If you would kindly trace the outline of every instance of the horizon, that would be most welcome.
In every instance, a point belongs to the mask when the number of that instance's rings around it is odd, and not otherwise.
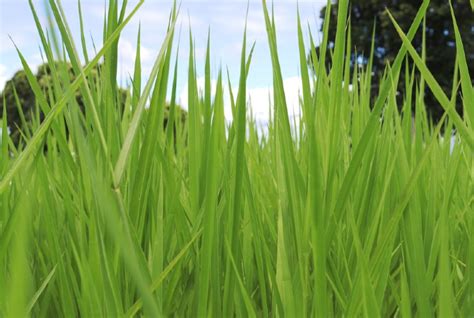
[[[179,39],[174,46],[174,57],[179,44],[178,102],[187,110],[187,87],[186,76],[188,69],[189,43],[189,32],[192,33],[197,64],[198,84],[203,83],[204,73],[204,61],[209,30],[211,45],[211,76],[215,82],[220,67],[225,75],[229,71],[230,79],[233,86],[238,84],[239,70],[235,62],[239,60],[245,24],[246,13],[248,5],[247,36],[248,48],[255,42],[255,49],[248,80],[248,93],[252,113],[258,121],[267,121],[269,114],[269,97],[272,91],[272,72],[261,0],[244,1],[236,0],[225,2],[206,0],[182,0],[179,14],[177,35]],[[297,47],[297,7],[298,5],[302,24],[305,28],[305,37],[309,38],[308,26],[315,41],[318,44],[320,23],[319,12],[327,1],[323,0],[303,1],[285,0],[274,4],[275,19],[279,40],[279,51],[283,76],[291,115],[299,115],[299,90],[301,89]],[[117,83],[123,87],[128,87],[129,75],[133,73],[138,29],[141,28],[141,55],[143,66],[142,77],[146,80],[166,32],[166,28],[173,1],[146,1],[123,32],[119,44],[119,65]],[[2,91],[6,82],[22,67],[13,42],[23,54],[34,72],[43,62],[39,47],[40,43],[28,3],[9,0],[0,0],[0,91]],[[81,2],[84,21],[84,31],[90,37],[86,39],[88,55],[94,54],[93,47],[100,48],[102,40],[102,27],[105,4],[89,0]],[[80,29],[77,11],[77,1],[62,1],[63,8],[75,42],[80,44]],[[43,26],[47,26],[47,15],[42,1],[33,1]],[[227,118],[231,118],[231,111],[229,103],[225,110]],[[131,1],[128,5],[130,9],[138,1]],[[8,15],[5,9],[8,4]]]

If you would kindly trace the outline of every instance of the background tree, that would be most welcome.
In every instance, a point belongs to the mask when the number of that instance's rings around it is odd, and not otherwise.
[[[18,146],[22,136],[29,128],[36,117],[40,122],[44,119],[44,115],[40,110],[37,114],[36,100],[34,92],[31,88],[24,70],[18,70],[11,79],[7,81],[3,90],[0,95],[0,109],[2,109],[4,100],[7,112],[7,123],[10,133],[10,137],[15,145]],[[37,73],[35,75],[41,89],[46,97],[50,96],[49,91],[52,86],[51,71],[50,65],[46,63],[39,66]],[[65,62],[56,62],[56,69],[62,68],[67,71],[71,81],[74,80],[72,65]],[[126,101],[128,93],[126,89],[119,88],[120,111],[122,111]],[[177,104],[176,119],[184,123],[186,119],[186,112]],[[85,108],[84,102],[78,90],[76,94],[76,102],[84,113]],[[164,126],[166,127],[168,121],[169,105],[165,105]],[[96,77],[100,71],[100,65],[93,70],[89,76]],[[2,119],[3,111],[0,111],[0,119]]]
[[[27,76],[24,70],[18,70],[11,79],[7,81],[3,90],[0,96],[1,106],[5,100],[7,115],[7,125],[9,129],[11,138],[14,144],[18,145],[22,136],[29,128],[35,118],[42,122],[44,115],[41,111],[37,112],[36,101],[35,95],[28,81]],[[52,89],[51,67],[47,62],[38,67],[37,73],[35,75],[39,85],[45,96],[49,99],[51,87]],[[74,80],[73,70],[71,64],[64,62],[55,62],[56,69],[62,69],[66,71],[71,81]],[[84,103],[80,94],[76,91],[76,101],[83,112],[84,110]],[[97,67],[92,71],[90,76],[97,76],[98,69]],[[123,91],[122,99],[125,101],[127,91]],[[0,117],[4,116],[2,111]]]
[[[358,52],[351,57],[351,68],[355,66],[355,61],[362,66],[367,63],[371,50],[373,30],[375,25],[373,77],[372,84],[372,96],[376,95],[378,91],[378,84],[387,63],[392,63],[403,43],[391,22],[385,8],[389,10],[405,32],[407,32],[423,0],[350,0],[350,22],[352,38],[352,52]],[[456,50],[452,19],[448,0],[431,0],[426,17],[426,62],[428,67],[448,96],[450,96],[452,88]],[[463,42],[471,78],[474,78],[474,15],[469,0],[453,0],[452,3]],[[436,123],[442,115],[443,110],[428,88],[425,94],[425,102],[428,114]],[[328,49],[333,48],[336,31],[337,15],[337,1],[331,7],[329,30],[329,38]],[[422,32],[420,28],[412,43],[418,52],[422,52]],[[400,96],[404,96],[404,86],[403,75],[402,73],[399,88]],[[461,102],[458,97],[457,109],[462,114]],[[326,7],[320,11],[320,17],[324,20]],[[332,62],[327,59],[327,67]]]

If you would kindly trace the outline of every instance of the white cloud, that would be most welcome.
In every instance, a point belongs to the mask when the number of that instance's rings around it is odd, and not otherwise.
[[[261,88],[253,88],[248,90],[249,101],[254,117],[258,120],[268,121],[270,114],[270,107],[273,112],[273,88],[259,87]],[[288,110],[290,117],[300,115],[299,97],[302,89],[301,82],[301,78],[297,76],[284,79],[283,83]]]
[[[136,54],[136,45],[127,39],[123,37],[119,42],[119,46],[118,50],[119,54],[119,66],[118,71],[119,81],[128,81],[131,75],[132,77],[134,73]],[[153,52],[142,44],[141,43],[140,52],[142,67],[142,73],[147,74],[151,67],[151,63],[153,58]]]
[[[256,87],[254,88],[249,88],[247,92],[247,100],[249,107],[248,112],[259,122],[268,122],[270,115],[270,107],[273,113],[273,88],[269,87]],[[301,83],[301,79],[299,76],[284,78],[284,87],[288,110],[290,117],[296,116],[300,115],[299,97],[302,89]],[[224,88],[224,105],[225,115],[228,120],[232,120],[232,115],[230,99],[230,95],[227,88]],[[179,103],[186,109],[188,109],[188,87],[186,84],[179,95]],[[204,89],[204,77],[199,77],[197,81],[198,90],[202,93]],[[215,95],[216,80],[211,80],[212,94]],[[234,97],[236,99],[237,87],[233,88]]]
[[[137,47],[135,43],[133,43],[127,39],[123,38],[119,41],[119,53],[121,58],[128,61],[135,61]],[[146,47],[142,44],[140,46],[140,52],[141,60],[142,62],[146,62],[150,61],[152,57],[152,53],[151,50]]]
[[[188,108],[188,85],[186,84],[182,89],[179,95],[178,99],[178,103],[183,106],[183,108],[187,110]],[[203,77],[198,77],[197,80],[197,85],[198,91],[201,95],[204,93],[205,85],[205,78]],[[217,82],[216,80],[211,80],[211,91],[214,96],[216,90]]]

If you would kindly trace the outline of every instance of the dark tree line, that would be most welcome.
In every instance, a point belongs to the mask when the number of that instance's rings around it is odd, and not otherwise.
[[[402,44],[401,40],[386,12],[386,8],[389,10],[403,30],[407,32],[423,0],[350,0],[349,4],[352,51],[351,62],[351,70],[358,62],[362,67],[367,63],[370,55],[373,31],[375,25],[373,75],[372,82],[372,95],[376,96],[378,92],[378,85],[387,64],[393,62]],[[455,39],[451,14],[448,0],[431,0],[426,17],[426,64],[447,95],[451,96],[453,81],[456,52]],[[471,78],[474,78],[474,13],[468,0],[453,0],[452,4],[463,42]],[[425,93],[425,102],[428,114],[436,123],[444,113],[442,108],[428,89]],[[330,50],[334,45],[336,30],[338,1],[331,6],[328,49]],[[418,52],[422,52],[422,28],[419,29],[412,43]],[[404,75],[402,72],[399,88],[401,99],[405,94]],[[457,104],[457,110],[462,114],[462,102],[458,97]],[[324,20],[327,8],[325,6],[320,13],[320,17]],[[330,58],[326,61],[328,68],[331,62]]]

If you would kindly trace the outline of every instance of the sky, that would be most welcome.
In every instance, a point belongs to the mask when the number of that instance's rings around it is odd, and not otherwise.
[[[233,87],[238,84],[239,67],[247,5],[249,6],[247,32],[248,47],[255,42],[255,49],[248,80],[248,93],[252,114],[259,120],[264,120],[268,117],[270,88],[272,84],[272,71],[261,0],[182,0],[178,26],[181,36],[175,39],[175,51],[179,40],[180,49],[178,57],[179,70],[178,77],[178,90],[180,102],[186,109],[187,74],[189,50],[189,36],[190,28],[194,41],[197,63],[198,83],[203,84],[205,54],[209,30],[211,38],[211,75],[216,80],[219,69],[228,69]],[[276,21],[279,55],[290,111],[297,115],[298,111],[298,94],[300,89],[297,34],[297,7],[298,5],[307,43],[309,42],[308,26],[314,37],[314,41],[318,43],[320,23],[319,12],[328,0],[274,0],[274,12]],[[119,44],[119,84],[126,86],[127,80],[133,72],[138,30],[141,26],[141,52],[143,67],[143,74],[148,74],[159,51],[166,32],[167,23],[173,0],[146,0],[132,20],[124,29]],[[6,82],[21,66],[13,41],[33,69],[42,63],[39,38],[27,0],[0,0],[0,91]],[[94,44],[98,50],[102,42],[102,26],[106,1],[81,0],[88,50],[92,55]],[[80,35],[77,0],[62,0],[61,2],[77,46],[80,42]],[[43,1],[33,0],[43,25],[47,25]],[[129,12],[138,1],[129,0]],[[226,106],[226,116],[230,116],[230,105]]]

